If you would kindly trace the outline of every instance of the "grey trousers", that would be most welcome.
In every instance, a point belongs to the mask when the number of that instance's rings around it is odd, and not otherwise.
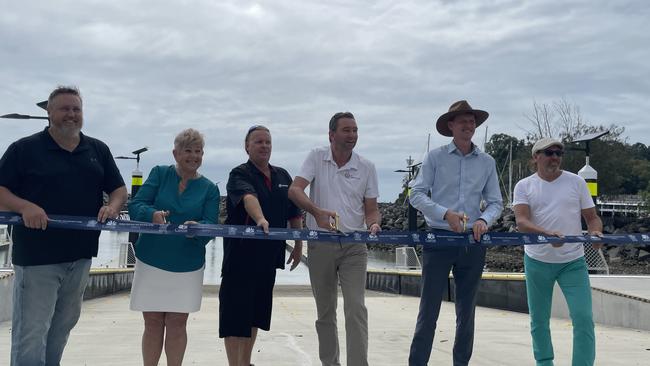
[[[339,347],[336,314],[338,295],[338,284],[340,283],[344,301],[344,308],[346,335],[347,366],[368,366],[368,316],[365,304],[365,296],[366,276],[368,252],[365,244],[345,244],[321,242],[308,243],[308,260],[310,279],[317,309],[317,319],[315,324],[319,342],[319,356],[323,366],[340,366],[339,355]]]
[[[423,251],[422,291],[418,316],[414,335],[410,349],[409,360],[409,366],[427,366],[430,356],[442,299],[448,284],[448,276],[451,269],[454,277],[455,289],[456,331],[453,353],[453,366],[467,366],[471,357],[473,348],[475,310],[476,296],[485,261],[486,250],[482,247],[454,247],[450,248],[437,248],[433,250],[427,250]]]
[[[11,366],[59,366],[70,333],[79,319],[81,312],[83,295],[89,278],[89,271],[91,264],[91,259],[80,259],[72,262],[45,265],[23,266],[14,266],[15,274],[13,298],[11,361]]]

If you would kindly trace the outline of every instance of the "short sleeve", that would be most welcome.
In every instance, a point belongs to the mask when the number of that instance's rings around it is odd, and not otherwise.
[[[592,197],[586,182],[583,178],[580,177],[579,179],[580,199],[580,203],[581,209],[586,209],[590,208],[595,207]]]
[[[364,198],[376,198],[379,196],[378,185],[378,179],[376,169],[373,163],[369,162],[369,175],[367,185],[364,194]]]
[[[520,180],[515,186],[513,194],[513,200],[512,205],[514,206],[520,204],[530,205],[524,180]]]
[[[313,181],[316,175],[317,164],[318,160],[318,151],[315,149],[309,153],[302,166],[299,172],[298,176],[303,178],[309,182]]]
[[[125,184],[123,178],[121,175],[110,150],[104,143],[98,142],[101,149],[102,149],[104,174],[104,179],[102,188],[105,192],[110,194],[112,192],[116,189],[126,185]]]
[[[258,195],[254,187],[250,173],[246,171],[243,166],[238,166],[231,171],[229,177],[226,188],[228,198],[234,206],[237,206],[246,194],[252,194],[256,196]]]
[[[18,157],[18,146],[13,142],[5,152],[0,160],[0,186],[3,186],[13,192],[16,192],[20,184],[20,173]]]
[[[300,217],[302,214],[301,210],[290,200],[288,198],[287,207],[287,220],[297,217]],[[283,168],[282,173],[285,177],[286,181],[289,182],[288,185],[289,186],[291,185],[293,181],[290,174],[285,170]]]

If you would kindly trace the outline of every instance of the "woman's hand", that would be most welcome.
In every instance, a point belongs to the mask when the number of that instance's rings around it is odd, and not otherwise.
[[[182,224],[187,225],[195,225],[199,224],[199,223],[195,221],[189,220],[190,221],[186,221]],[[194,235],[186,235],[187,238],[193,238],[196,236]]]
[[[152,218],[152,223],[157,224],[166,224],[167,222],[167,217],[168,217],[170,213],[169,211],[165,211],[159,210],[160,211],[155,211]]]

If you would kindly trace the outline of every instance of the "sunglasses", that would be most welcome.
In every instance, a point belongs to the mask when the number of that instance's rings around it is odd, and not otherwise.
[[[252,125],[248,130],[245,139],[247,140],[251,133],[257,130],[261,130],[268,131],[270,130],[266,127],[262,125]]]
[[[543,150],[544,155],[548,157],[550,157],[554,155],[558,157],[562,157],[564,155],[564,151],[562,150],[554,150],[546,149],[548,150]]]

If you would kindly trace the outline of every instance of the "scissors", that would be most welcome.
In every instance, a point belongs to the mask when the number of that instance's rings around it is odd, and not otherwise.
[[[162,215],[163,223],[165,224],[169,223],[167,219],[167,217],[169,217],[171,213],[169,210],[162,210],[163,214]]]
[[[465,232],[467,228],[467,223],[469,219],[469,217],[464,213],[462,213],[462,217],[461,220],[463,224],[463,230],[461,231]]]
[[[336,213],[333,224],[330,220],[330,224],[331,230],[338,234],[342,236],[347,236],[347,234],[343,232],[339,229],[340,219],[339,215],[337,214]]]

